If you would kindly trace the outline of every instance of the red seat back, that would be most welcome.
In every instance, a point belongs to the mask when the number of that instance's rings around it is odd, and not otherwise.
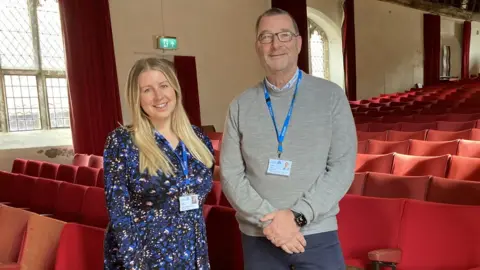
[[[43,178],[39,177],[36,182],[35,189],[32,195],[30,202],[30,209],[35,212],[41,214],[51,214],[54,212],[55,204],[57,200],[60,184],[63,182],[55,180]]]
[[[384,141],[370,140],[368,141],[367,150],[367,154],[383,154],[394,153],[394,152],[403,154],[407,154],[409,147],[409,142],[408,140],[402,141]]]
[[[88,187],[70,183],[64,182],[60,184],[59,192],[55,206],[54,217],[58,219],[62,220],[66,222],[79,222],[81,219],[81,211],[85,193]]]
[[[461,180],[440,178],[438,177],[433,177],[428,191],[427,197],[427,201],[442,203],[454,204],[467,205],[480,205],[480,182],[467,181]]]
[[[88,165],[89,167],[98,168],[103,168],[103,156],[91,155],[89,159]]]
[[[103,269],[104,264],[103,259],[104,259],[103,246],[105,231],[102,229],[78,224],[72,223],[67,223],[64,227],[62,231],[56,255],[55,270],[76,270],[99,269]]]
[[[355,172],[375,172],[390,173],[392,168],[394,156],[393,154],[377,155],[361,154],[357,154]]]
[[[68,182],[70,183],[74,183],[78,168],[78,166],[61,164],[59,167],[57,174],[56,180]]]
[[[480,265],[480,206],[467,206],[443,204],[412,200],[406,202],[404,212],[399,247],[402,251],[401,268],[404,269],[469,269]]]
[[[476,127],[476,121],[457,122],[437,121],[437,130],[450,131],[459,131],[468,130]]]
[[[347,194],[339,203],[340,211],[337,217],[338,221],[338,231],[343,254],[346,259],[354,259],[363,261],[365,264],[369,262],[367,255],[369,251],[387,248],[396,248],[397,246],[403,208],[405,201],[397,199],[389,199],[352,195]]]
[[[409,132],[413,132],[426,130],[431,129],[436,129],[437,125],[436,122],[418,123],[411,122],[407,123],[402,123],[402,126],[401,131]]]
[[[0,171],[0,202],[9,202],[13,199],[12,198],[14,195],[13,191],[14,187],[15,176],[16,174],[3,171]]]
[[[104,190],[100,188],[95,187],[91,187],[86,190],[82,206],[81,215],[81,223],[86,225],[98,227],[102,228],[106,228],[109,222],[109,218],[106,206],[105,195]]]
[[[450,164],[448,173],[446,178],[462,180],[480,181],[480,158],[475,158],[456,156],[452,156]]]
[[[410,139],[425,140],[427,132],[427,130],[413,131],[410,132],[406,131],[393,131],[393,130],[388,132],[387,140],[390,141],[402,141]]]
[[[473,129],[472,128],[471,134],[470,140],[471,138],[471,140],[475,140],[480,141],[480,119],[477,123],[477,128]]]
[[[18,158],[17,158],[13,161],[12,168],[12,173],[17,173],[24,174],[25,172],[27,160]]]
[[[369,140],[365,140],[363,141],[357,141],[357,153],[365,154],[366,152],[368,141]]]
[[[426,136],[426,140],[429,141],[448,141],[460,139],[470,139],[471,135],[471,130],[455,131],[449,131],[433,130],[429,130]]]
[[[363,195],[365,196],[389,198],[404,198],[421,200],[425,200],[430,181],[430,176],[401,176],[389,174],[375,173],[372,172],[368,174],[365,184]]]
[[[77,154],[79,153],[75,154],[72,163],[72,165],[79,166],[88,166],[88,162],[90,157],[88,154]]]
[[[75,179],[75,183],[80,185],[91,186],[96,186],[96,184],[99,172],[100,169],[96,168],[81,166],[79,167],[78,168],[77,173]]]
[[[40,169],[39,177],[41,177],[49,179],[56,179],[57,173],[60,165],[58,164],[47,162],[43,162]]]
[[[480,141],[468,140],[460,140],[459,142],[457,155],[465,157],[471,157],[480,158]]]
[[[448,163],[451,155],[435,156],[431,157],[425,156],[414,156],[408,155],[396,154],[394,159],[393,166],[392,174],[406,176],[420,176],[429,175],[441,177],[445,177],[447,170]]]
[[[452,155],[456,155],[458,146],[458,140],[448,141],[429,141],[411,140],[409,149],[408,153],[409,155],[424,156],[433,156],[448,155],[446,154]]]
[[[30,199],[35,189],[35,185],[37,180],[37,177],[30,176],[21,174],[16,174],[14,178],[14,182],[12,190],[11,199],[12,205],[16,207],[28,207],[30,203]]]
[[[349,194],[358,195],[363,195],[364,187],[365,183],[368,173],[355,173],[354,179],[347,193]]]
[[[385,141],[387,137],[387,131],[379,132],[369,132],[357,131],[357,141],[362,141],[372,139],[378,140]]]
[[[31,176],[38,177],[40,173],[40,169],[42,165],[43,162],[35,160],[28,160],[26,164],[25,172],[23,172],[27,175]]]

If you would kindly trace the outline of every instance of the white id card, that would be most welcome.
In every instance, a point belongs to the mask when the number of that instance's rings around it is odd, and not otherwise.
[[[285,176],[290,176],[292,161],[273,159],[269,159],[269,163],[267,171],[268,174],[278,175]]]
[[[180,211],[185,211],[197,209],[199,208],[198,195],[194,194],[190,195],[188,195],[180,196],[179,200],[180,204]]]

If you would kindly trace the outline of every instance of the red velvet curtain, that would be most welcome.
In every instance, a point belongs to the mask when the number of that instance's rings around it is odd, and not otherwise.
[[[59,2],[65,48],[67,75],[69,87],[72,137],[75,152],[80,153],[102,155],[106,136],[122,122],[122,117],[112,35],[108,0],[83,0],[79,1],[61,0]]]
[[[290,13],[295,20],[298,26],[300,35],[302,38],[302,46],[298,61],[298,67],[305,72],[308,73],[310,72],[309,63],[309,43],[307,13],[307,7],[306,0],[272,0],[270,5],[274,8],[279,8],[284,10]]]
[[[463,36],[462,57],[462,62],[461,73],[462,79],[468,79],[469,77],[469,64],[470,52],[471,32],[471,23],[470,21],[465,21],[464,23],[463,32]]]
[[[201,127],[201,118],[199,97],[197,76],[196,63],[195,57],[191,56],[174,56],[174,64],[182,92],[183,100],[183,104],[191,123],[196,126]]]
[[[357,100],[356,77],[356,55],[355,32],[354,9],[354,0],[345,0],[344,5],[344,19],[342,27],[342,34],[343,56],[344,65],[345,81],[346,94],[349,100]]]
[[[436,15],[428,14],[424,14],[424,24],[423,28],[424,36],[424,85],[426,86],[433,85],[439,83],[440,79],[440,57],[441,45],[440,22],[440,16]]]

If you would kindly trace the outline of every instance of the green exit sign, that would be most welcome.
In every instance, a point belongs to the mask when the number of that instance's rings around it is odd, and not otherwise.
[[[156,39],[156,47],[157,49],[172,50],[176,50],[177,48],[177,39],[176,37],[164,36],[157,36]]]

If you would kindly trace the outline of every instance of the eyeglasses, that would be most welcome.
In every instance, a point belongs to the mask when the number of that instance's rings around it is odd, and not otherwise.
[[[262,44],[268,44],[273,42],[274,36],[277,36],[278,40],[282,42],[288,42],[292,40],[294,36],[295,37],[299,35],[297,34],[295,34],[289,31],[283,31],[285,32],[271,33],[265,33],[258,36],[257,40]]]

